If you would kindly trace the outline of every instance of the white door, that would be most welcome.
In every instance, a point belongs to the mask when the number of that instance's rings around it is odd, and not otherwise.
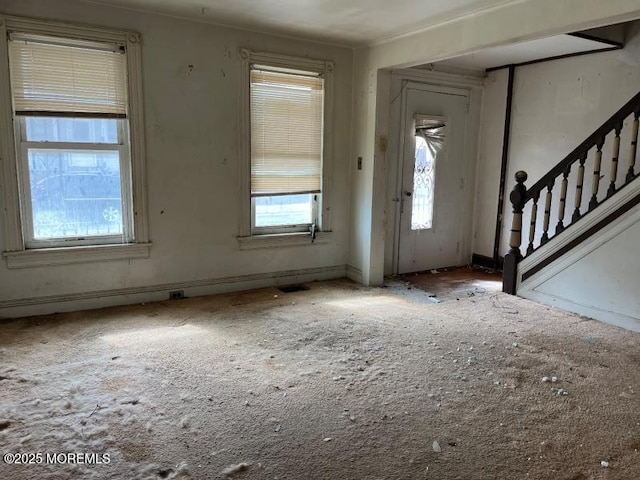
[[[469,102],[468,92],[462,90],[424,85],[407,89],[404,97],[403,120],[403,145],[401,153],[401,178],[399,184],[400,222],[398,261],[398,273],[407,273],[460,265],[466,262],[462,250],[464,229],[467,196],[464,191],[467,184],[467,162],[465,158]]]

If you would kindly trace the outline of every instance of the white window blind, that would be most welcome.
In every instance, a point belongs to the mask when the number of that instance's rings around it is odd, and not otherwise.
[[[61,39],[33,35],[11,34],[9,44],[10,69],[15,111],[19,115],[100,116],[126,117],[126,60],[124,52],[112,45]]]
[[[320,193],[321,186],[324,92],[324,80],[314,73],[296,74],[265,70],[255,66],[251,71],[251,86],[250,90],[251,116],[251,196],[269,196],[304,193]]]

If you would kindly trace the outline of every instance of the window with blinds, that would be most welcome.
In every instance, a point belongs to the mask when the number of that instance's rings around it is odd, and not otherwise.
[[[258,228],[262,227],[308,225],[316,223],[315,214],[319,196],[322,190],[322,174],[324,98],[324,80],[319,74],[289,70],[279,70],[254,64],[250,73],[251,161],[251,191],[253,210],[253,227]]]
[[[8,44],[10,75],[16,127],[20,181],[26,208],[23,225],[26,248],[117,243],[128,243],[133,237],[130,155],[128,140],[126,53],[119,45],[14,32],[10,34]]]
[[[10,34],[9,53],[11,72],[11,81],[16,115],[94,116],[99,117],[109,116],[126,118],[126,60],[124,52],[118,46],[84,41],[58,39],[53,37],[21,34]]]

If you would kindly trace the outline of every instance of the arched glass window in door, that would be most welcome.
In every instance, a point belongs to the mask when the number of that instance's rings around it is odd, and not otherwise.
[[[436,161],[444,146],[445,136],[444,131],[446,123],[442,117],[431,117],[417,116],[415,132],[415,159],[412,204],[411,230],[424,230],[432,228],[433,222],[435,183]]]

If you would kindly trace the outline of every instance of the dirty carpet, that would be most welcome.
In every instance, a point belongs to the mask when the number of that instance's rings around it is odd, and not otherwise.
[[[395,288],[365,288],[343,280],[307,284],[308,290],[285,293],[275,288],[239,293],[5,321],[0,322],[0,454],[18,454],[24,465],[0,461],[1,479],[439,479],[552,479],[640,479],[640,335],[498,292],[483,292],[436,304],[423,301],[424,291]]]

